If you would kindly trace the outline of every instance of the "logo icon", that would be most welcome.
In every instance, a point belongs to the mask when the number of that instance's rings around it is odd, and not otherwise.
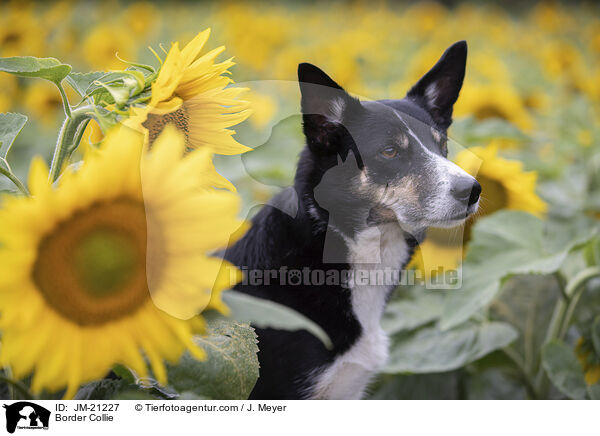
[[[9,433],[14,433],[16,428],[23,429],[48,429],[49,421],[51,412],[45,408],[34,403],[25,401],[21,401],[8,405],[2,405],[6,410],[6,428]]]

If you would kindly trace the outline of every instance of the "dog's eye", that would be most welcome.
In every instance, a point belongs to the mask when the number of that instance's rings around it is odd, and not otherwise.
[[[390,159],[396,157],[398,154],[398,150],[396,147],[392,146],[391,146],[383,149],[380,153],[382,156],[388,159]]]

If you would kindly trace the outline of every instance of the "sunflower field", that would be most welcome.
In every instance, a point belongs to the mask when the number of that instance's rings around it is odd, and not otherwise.
[[[296,70],[301,61],[316,64],[354,95],[366,100],[401,98],[452,43],[464,39],[469,45],[466,76],[449,133],[450,159],[477,179],[483,188],[480,212],[460,229],[431,229],[409,265],[433,282],[448,272],[458,273],[462,283],[453,289],[436,289],[423,285],[399,286],[388,304],[381,324],[391,338],[390,360],[369,388],[369,399],[600,399],[600,7],[594,3],[360,2],[131,2],[112,1],[0,2],[0,366],[0,394],[3,398],[150,399],[247,399],[259,375],[258,348],[253,326],[308,330],[327,343],[328,335],[310,320],[287,308],[228,290],[241,279],[241,271],[211,255],[245,233],[248,218],[275,193],[292,184],[298,155],[304,145]]]

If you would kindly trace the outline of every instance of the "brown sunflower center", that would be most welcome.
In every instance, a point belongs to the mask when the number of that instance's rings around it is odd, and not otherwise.
[[[132,277],[135,271],[137,254],[136,249],[129,235],[123,235],[107,229],[98,229],[83,237],[73,254],[73,267],[81,282],[87,285],[86,291],[91,295],[101,298],[116,292],[126,284]]]
[[[188,143],[189,138],[189,116],[184,104],[182,104],[180,108],[172,112],[165,114],[148,114],[146,121],[144,121],[143,126],[149,131],[149,144],[151,146],[167,124],[173,124],[178,130],[184,134]]]
[[[48,96],[43,102],[44,108],[46,111],[50,111],[50,112],[55,110],[62,106],[62,100],[53,95],[52,96]]]
[[[506,188],[500,181],[484,176],[477,176],[477,179],[482,188],[481,215],[487,215],[504,208],[508,206],[508,194]]]
[[[50,306],[63,316],[82,326],[98,325],[118,319],[133,313],[141,307],[149,296],[147,271],[152,273],[151,281],[160,275],[160,262],[147,260],[148,246],[152,246],[151,251],[163,252],[159,247],[162,243],[155,225],[147,219],[143,203],[126,198],[119,198],[114,200],[96,203],[84,210],[78,212],[59,224],[51,233],[41,240],[33,270],[34,282]],[[148,239],[149,227],[153,230]]]
[[[508,120],[507,116],[502,110],[495,106],[491,105],[484,105],[474,110],[474,115],[477,120],[483,120],[493,118],[499,118],[504,120]]]
[[[2,40],[2,45],[17,44],[19,43],[22,38],[22,34],[15,32],[11,32],[6,34]]]

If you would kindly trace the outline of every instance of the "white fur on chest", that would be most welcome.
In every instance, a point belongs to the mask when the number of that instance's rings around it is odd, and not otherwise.
[[[342,355],[338,356],[332,364],[320,372],[317,378],[316,386],[312,393],[312,399],[360,399],[372,377],[383,368],[388,356],[388,338],[380,326],[386,300],[390,287],[360,282],[351,287],[351,300],[353,311],[362,328],[361,335],[352,347]],[[367,229],[362,232],[353,240],[347,242],[349,249],[349,257],[348,262],[356,274],[358,270],[369,271],[391,269],[397,270],[408,259],[408,247],[405,241],[403,232],[397,224],[393,223]]]

